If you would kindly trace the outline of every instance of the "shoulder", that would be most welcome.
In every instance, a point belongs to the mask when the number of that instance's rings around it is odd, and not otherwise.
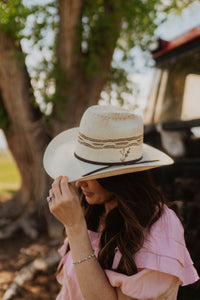
[[[152,266],[157,267],[159,261],[159,265],[165,261],[167,263],[170,257],[170,263],[172,263],[176,260],[183,264],[184,256],[186,248],[184,236],[184,230],[182,225],[179,219],[174,212],[165,205],[163,212],[161,216],[152,226],[149,231],[144,233],[145,236],[144,243],[141,249],[136,253],[135,257],[136,263],[139,268],[143,268],[148,266]]]
[[[146,238],[147,240],[151,239],[153,241],[155,237],[159,237],[168,239],[172,239],[176,241],[185,245],[184,236],[184,230],[180,220],[177,216],[173,210],[164,205],[164,207],[163,212],[161,216],[152,226],[149,233],[146,234]]]
[[[149,231],[145,232],[144,235],[145,237],[143,246],[136,255],[136,259],[139,263],[142,257],[142,260],[145,253],[146,260],[149,256],[156,255],[156,260],[159,257],[170,257],[174,259],[180,260],[180,254],[182,254],[186,248],[184,236],[184,230],[182,225],[179,219],[176,215],[175,212],[170,209],[164,204],[164,209],[162,214],[160,218],[153,224]]]

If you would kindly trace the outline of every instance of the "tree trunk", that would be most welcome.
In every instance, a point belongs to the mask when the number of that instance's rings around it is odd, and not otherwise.
[[[50,180],[43,168],[42,161],[44,150],[50,139],[44,120],[41,114],[31,103],[31,97],[34,97],[30,92],[31,89],[30,80],[24,64],[23,67],[16,58],[21,54],[21,50],[16,47],[11,37],[5,35],[0,32],[0,85],[1,99],[7,115],[8,121],[8,125],[4,130],[7,139],[8,145],[18,166],[21,176],[22,181],[20,190],[15,194],[13,198],[2,211],[8,215],[16,218],[23,213],[23,219],[28,218],[31,214],[44,215],[44,211],[47,207],[45,199],[50,185]],[[36,235],[32,230],[32,236]]]

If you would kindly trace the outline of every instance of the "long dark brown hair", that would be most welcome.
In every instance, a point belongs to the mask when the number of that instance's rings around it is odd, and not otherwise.
[[[132,173],[97,179],[100,185],[105,189],[111,192],[111,194],[117,201],[118,205],[107,214],[105,221],[105,226],[100,239],[100,250],[98,256],[98,260],[103,269],[112,269],[112,267],[116,246],[122,255],[121,259],[116,271],[127,275],[131,275],[137,273],[137,268],[133,258],[135,253],[142,247],[144,240],[144,230],[149,230],[153,223],[161,216],[163,209],[163,198],[160,192],[154,183],[150,171],[142,171],[140,172]],[[84,211],[88,229],[94,231],[98,230],[100,219],[104,212],[104,205],[89,205],[83,194],[81,197],[81,204]]]

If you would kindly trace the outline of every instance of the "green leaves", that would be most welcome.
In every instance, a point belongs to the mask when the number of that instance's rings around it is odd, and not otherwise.
[[[11,34],[14,38],[16,42],[19,42],[22,37],[21,32],[23,28],[24,30],[26,20],[30,12],[29,9],[24,6],[22,1],[20,0],[11,0],[4,2],[5,1],[0,1],[0,27],[3,32]]]
[[[97,75],[108,79],[108,91],[114,83],[120,96],[123,90],[128,91],[128,87],[126,79],[127,75],[125,69],[122,70],[123,64],[118,64],[114,60],[110,69],[110,61],[116,48],[121,56],[121,62],[128,62],[129,66],[135,63],[129,52],[136,46],[145,51],[147,50],[149,42],[153,39],[155,30],[167,17],[170,12],[179,12],[185,7],[194,1],[192,0],[84,0],[82,3],[82,11],[80,21],[76,26],[78,39],[74,50],[77,54],[79,66],[76,66],[83,75],[84,79],[87,79]],[[67,97],[56,97],[59,92],[60,86],[65,86],[65,88],[70,90],[71,79],[62,73],[62,68],[59,64],[57,53],[58,44],[62,42],[59,35],[59,15],[58,0],[31,1],[29,0],[10,0],[6,1],[0,1],[0,28],[4,33],[12,35],[17,44],[22,43],[30,46],[23,47],[25,54],[19,57],[23,65],[26,55],[30,53],[37,52],[40,58],[38,62],[29,67],[30,74],[33,79],[35,89],[43,100],[43,103],[55,105],[63,101],[67,101]]]
[[[93,76],[97,71],[100,76],[104,70],[104,66],[102,64],[103,57],[112,53],[115,47],[117,39],[119,35],[121,26],[121,16],[118,8],[120,1],[85,0],[83,4],[82,19],[79,28],[79,39],[81,40],[82,52],[82,64],[83,70],[86,76],[89,77]]]

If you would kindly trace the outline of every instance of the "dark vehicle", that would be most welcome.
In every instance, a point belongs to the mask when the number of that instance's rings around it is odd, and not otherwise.
[[[186,242],[198,272],[200,275],[200,168],[200,25],[170,41],[160,39],[149,46],[155,63],[156,70],[154,79],[144,118],[145,126],[145,142],[159,148],[167,153],[173,158],[175,162],[173,166],[163,168],[154,171],[154,175],[160,186],[164,190],[167,200],[172,201],[175,209],[181,217],[184,225]],[[200,281],[194,286],[180,290],[178,299],[200,299]]]

